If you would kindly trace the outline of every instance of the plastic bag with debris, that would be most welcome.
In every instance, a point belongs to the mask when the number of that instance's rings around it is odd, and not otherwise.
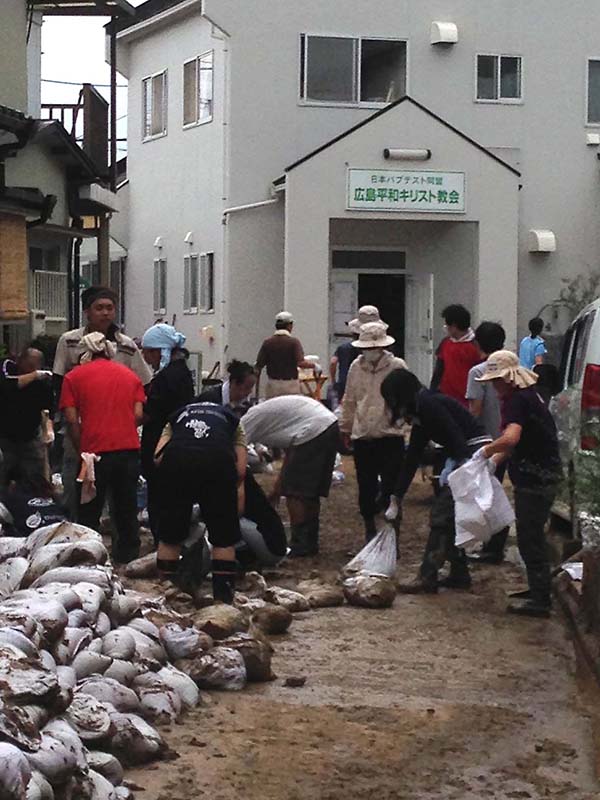
[[[487,459],[472,459],[448,475],[448,481],[455,504],[455,524],[456,530],[455,543],[457,547],[464,547],[477,542],[487,542],[494,534],[511,525],[515,518],[513,509],[500,482],[491,473]]]
[[[392,525],[385,525],[381,531],[363,547],[361,551],[342,569],[343,575],[350,575],[361,572],[372,575],[380,575],[391,577],[395,575],[397,560],[397,548],[396,533]]]

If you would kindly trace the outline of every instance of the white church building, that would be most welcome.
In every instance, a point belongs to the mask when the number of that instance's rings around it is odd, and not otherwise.
[[[120,189],[123,212],[115,227],[127,252],[125,320],[129,334],[138,335],[158,317],[173,321],[187,334],[190,349],[202,352],[205,369],[234,357],[253,361],[263,338],[271,332],[275,314],[283,308],[292,312],[306,353],[318,354],[323,362],[347,333],[345,323],[364,302],[378,305],[410,367],[426,381],[431,373],[433,347],[442,335],[441,308],[450,303],[464,303],[475,319],[501,321],[512,347],[526,331],[527,319],[542,312],[550,333],[560,332],[566,321],[556,303],[566,280],[588,275],[600,265],[600,10],[595,0],[583,0],[574,8],[556,0],[447,0],[303,1],[263,0],[147,0],[118,32],[118,68],[129,80],[127,181]]]

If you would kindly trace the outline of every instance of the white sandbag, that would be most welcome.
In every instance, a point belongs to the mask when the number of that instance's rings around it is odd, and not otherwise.
[[[217,646],[210,651],[191,659],[183,659],[177,662],[177,668],[182,670],[192,678],[199,688],[210,689],[222,689],[236,691],[243,689],[246,684],[247,676],[243,657],[238,651],[227,647]]]
[[[164,683],[177,693],[183,706],[188,709],[195,707],[198,703],[200,698],[200,693],[194,681],[188,675],[172,666],[169,665],[164,667],[157,673],[158,677],[164,681]]]
[[[120,659],[114,659],[104,674],[105,677],[115,680],[125,686],[130,686],[138,675],[139,673],[139,667],[132,662]]]
[[[76,594],[79,599],[81,607],[87,615],[88,622],[91,626],[96,623],[100,611],[100,607],[105,599],[105,594],[102,588],[93,583],[82,581],[72,585],[72,591]]]
[[[47,723],[42,732],[50,735],[59,741],[75,756],[78,770],[83,773],[87,771],[87,759],[85,749],[81,739],[77,733],[69,723],[64,718],[57,718]]]
[[[76,690],[76,694],[80,692],[94,697],[102,703],[109,703],[114,706],[117,710],[122,712],[137,711],[139,707],[139,701],[138,697],[134,691],[115,680],[102,676],[92,675],[81,682]]]
[[[121,628],[108,632],[102,641],[102,653],[114,659],[131,660],[136,652],[136,642],[132,632],[125,628]]]
[[[110,657],[88,648],[77,654],[73,660],[71,665],[75,672],[79,681],[95,673],[102,674],[111,666],[112,660]]]
[[[67,624],[68,616],[64,606],[55,601],[38,598],[19,598],[11,597],[4,600],[0,608],[0,613],[14,611],[31,617],[40,622],[48,639],[55,640],[59,638]]]
[[[0,800],[26,800],[26,789],[31,777],[32,770],[27,758],[16,746],[6,743],[0,743]]]
[[[33,770],[27,788],[25,796],[26,800],[54,800],[55,796],[51,785],[43,775],[38,770]]]
[[[347,575],[362,573],[373,575],[383,575],[391,578],[395,576],[397,561],[397,551],[396,532],[392,526],[386,524],[359,552],[342,570],[342,574]]]
[[[97,618],[94,628],[95,635],[102,638],[111,631],[111,621],[108,615],[104,611],[100,611]]]
[[[160,639],[168,655],[169,659],[173,661],[183,658],[191,658],[199,652],[207,649],[208,636],[203,632],[198,631],[195,627],[188,627],[184,628],[180,625],[176,623],[169,623],[160,627]]]
[[[124,771],[120,762],[114,755],[99,751],[91,751],[87,753],[87,761],[90,769],[100,774],[114,786],[118,786],[122,782],[124,775]]]
[[[514,512],[501,484],[490,472],[488,460],[479,458],[470,460],[450,474],[448,480],[455,504],[455,518],[456,534],[455,543],[457,547],[464,547],[477,542],[487,542],[495,534],[514,522]]]
[[[33,582],[32,587],[44,586],[52,582],[67,583],[73,586],[82,582],[93,584],[97,586],[108,596],[112,595],[113,588],[110,575],[107,567],[93,566],[74,566],[70,567],[59,567],[52,569],[41,575],[38,579]]]
[[[40,548],[33,554],[27,571],[26,584],[32,583],[43,574],[58,567],[69,567],[81,565],[97,565],[104,564],[108,558],[108,553],[103,542],[93,539],[69,543],[54,543],[46,545]]]
[[[27,757],[32,768],[38,770],[53,786],[63,782],[77,769],[77,754],[55,737],[42,731],[40,749],[33,753],[28,753]]]
[[[112,725],[110,716],[111,710],[108,705],[100,702],[94,697],[80,692],[75,694],[72,701],[65,714],[66,719],[74,728],[84,742],[92,742],[105,737],[109,734]]]
[[[156,687],[140,688],[138,691],[140,702],[140,706],[139,713],[145,718],[159,724],[167,724],[176,720],[181,712],[182,705],[178,694],[164,684],[162,688]]]
[[[166,744],[156,729],[136,714],[115,712],[111,714],[111,722],[115,732],[110,738],[109,743],[110,747],[117,755],[123,765],[139,765],[160,757],[166,750]]]
[[[89,777],[93,785],[93,791],[91,796],[91,800],[117,800],[117,796],[114,790],[114,785],[101,774],[91,769],[89,771]]]
[[[9,558],[20,557],[27,557],[28,552],[27,541],[27,537],[18,537],[0,536],[0,562],[2,562]]]
[[[33,657],[38,656],[38,649],[34,643],[20,630],[10,627],[0,627],[0,646],[4,644],[9,644],[19,649],[26,655]]]
[[[102,542],[102,538],[100,534],[92,529],[72,522],[64,521],[40,528],[30,534],[27,538],[27,544],[30,554],[34,555],[40,548],[52,543],[70,543],[82,540],[89,541],[94,540]]]
[[[4,598],[11,595],[21,586],[29,567],[28,561],[24,558],[20,557],[12,557],[0,563],[0,598]]]
[[[265,592],[265,601],[281,606],[293,613],[306,611],[310,610],[310,603],[303,595],[298,592],[277,586],[272,586]]]

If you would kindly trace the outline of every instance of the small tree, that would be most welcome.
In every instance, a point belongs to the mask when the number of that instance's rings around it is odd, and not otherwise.
[[[600,271],[594,271],[584,275],[580,274],[574,279],[563,278],[562,281],[565,285],[559,294],[559,298],[556,304],[561,305],[569,309],[572,319],[584,308],[600,296]]]

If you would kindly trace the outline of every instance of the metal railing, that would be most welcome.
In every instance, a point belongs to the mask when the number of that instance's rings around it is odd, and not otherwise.
[[[67,273],[42,270],[33,271],[30,299],[32,309],[44,312],[48,321],[66,321],[68,317],[68,278]]]

